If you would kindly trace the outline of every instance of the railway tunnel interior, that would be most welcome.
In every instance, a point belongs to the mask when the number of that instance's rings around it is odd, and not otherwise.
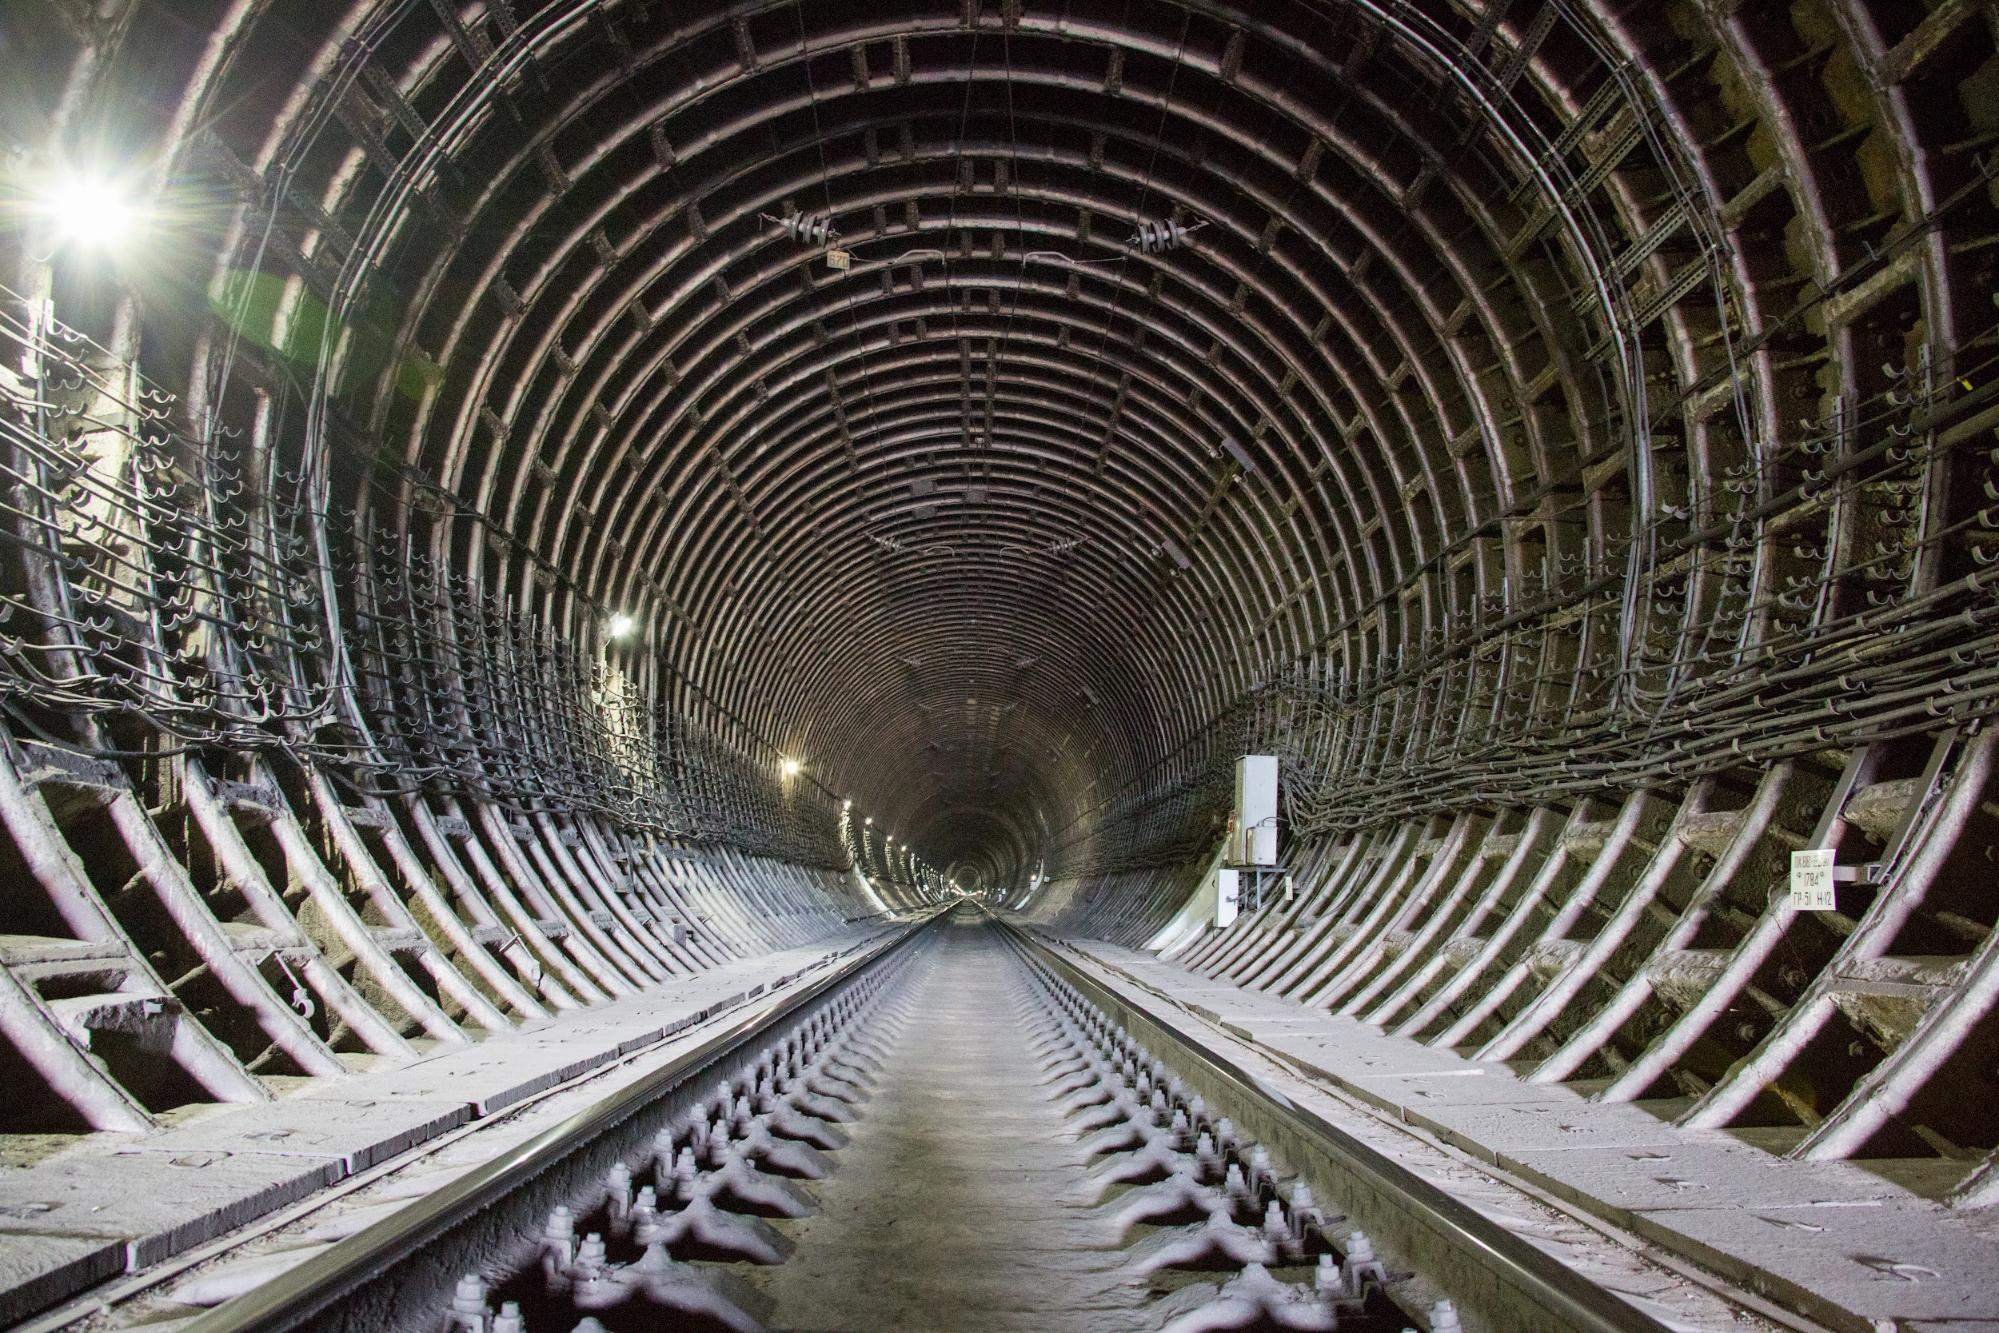
[[[1531,1087],[1742,1149],[1757,1168],[1858,1172],[1952,1243],[1972,1244],[1999,1195],[1999,789],[1988,722],[1999,696],[1998,16],[1983,0],[1277,0],[703,0],[20,0],[0,8],[4,133],[0,843],[0,1065],[9,1081],[0,1241],[34,1254],[6,1310],[26,1314],[227,1227],[136,1219],[121,1258],[84,1246],[42,1196],[241,1113],[281,1117],[356,1079],[393,1079],[662,996],[771,985],[961,897],[1175,994],[1283,1003]],[[1278,759],[1280,865],[1226,926],[1213,913],[1239,755]],[[1785,1303],[1898,1317],[1892,1291],[1808,1293],[1742,1260]],[[1793,852],[1831,851],[1833,886],[1802,911],[1790,894]],[[491,1057],[492,1094],[583,1069]],[[1976,1281],[1957,1312],[1999,1317],[1999,1291]],[[269,1207],[332,1182],[266,1187]]]

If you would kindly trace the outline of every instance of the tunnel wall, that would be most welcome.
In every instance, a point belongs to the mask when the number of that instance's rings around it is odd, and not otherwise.
[[[1160,860],[1160,839],[1205,836],[1188,803],[1239,726],[1290,732],[1296,824],[1320,832],[1480,799],[1613,789],[1974,715],[1991,697],[1954,659],[1991,651],[1989,481],[1991,15],[1973,3],[1293,5],[1267,15],[1225,5],[820,7],[356,4],[102,8],[98,19],[21,24],[32,98],[81,148],[140,132],[157,189],[213,211],[183,235],[186,289],[124,307],[59,265],[57,305],[101,342],[127,331],[193,422],[279,416],[285,446],[328,461],[328,498],[367,514],[376,531],[566,633],[612,609],[636,616],[660,697],[743,748],[757,736],[806,755],[891,827],[964,839],[931,858],[1017,881],[1032,864]],[[1137,239],[1162,218],[1195,229],[1148,251]],[[821,223],[861,268],[824,267]]]
[[[309,1078],[389,1067],[740,960],[843,935],[927,898],[823,791],[662,705],[619,669],[595,626],[578,642],[388,542],[370,546],[311,499],[311,480],[285,473],[271,440],[199,440],[186,432],[174,398],[124,357],[55,319],[52,300],[12,296],[0,321],[11,378],[0,418],[8,445],[1,700],[10,721],[0,753],[0,858],[6,885],[0,952],[0,1066],[11,1086],[0,1128],[20,1136],[154,1129],[193,1105],[269,1101]]]
[[[1999,813],[1993,734],[1952,732],[1721,773],[1683,788],[1644,789],[1619,799],[1485,809],[1384,825],[1349,838],[1295,840],[1283,860],[1296,888],[1221,930],[1210,926],[1166,954],[1193,973],[1291,1000],[1475,1059],[1502,1061],[1529,1082],[1563,1082],[1601,1102],[1641,1102],[1681,1127],[1724,1130],[1780,1156],[1859,1160],[1923,1193],[1971,1208],[1995,1203],[1994,1067],[1999,909],[1991,892]],[[1054,884],[1020,906],[1048,928],[1141,948],[1166,925],[1211,861]],[[1835,848],[1841,870],[1834,911],[1797,912],[1789,903],[1790,853],[1801,848]]]
[[[209,1102],[258,1102],[296,1090],[296,1079],[383,1068],[634,993],[732,961],[831,937],[918,898],[882,879],[863,897],[845,870],[811,869],[718,846],[697,849],[637,836],[589,815],[521,811],[433,792],[357,797],[312,763],[277,754],[247,761],[242,777],[221,779],[191,755],[109,761],[27,741],[11,744],[0,766],[0,814],[6,833],[8,934],[0,937],[6,1004],[0,1011],[0,1059],[9,1081],[4,1131],[21,1136],[154,1128],[178,1109]]]

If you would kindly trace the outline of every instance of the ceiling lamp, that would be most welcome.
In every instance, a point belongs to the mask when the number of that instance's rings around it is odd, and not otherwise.
[[[53,228],[59,242],[102,252],[115,249],[131,238],[142,220],[142,211],[125,189],[109,178],[88,173],[80,173],[49,181],[37,200],[37,209]]]

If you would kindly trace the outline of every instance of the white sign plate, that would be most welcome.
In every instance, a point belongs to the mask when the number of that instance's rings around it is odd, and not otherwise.
[[[1834,910],[1836,906],[1833,875],[1836,853],[1835,849],[1810,849],[1791,852],[1789,890],[1790,907],[1800,911],[1821,911]]]

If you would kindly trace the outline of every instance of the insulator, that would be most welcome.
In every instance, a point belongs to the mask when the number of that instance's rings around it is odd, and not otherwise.
[[[795,240],[802,244],[812,246],[823,246],[839,233],[833,228],[830,215],[822,213],[797,213],[781,218],[763,215],[769,220],[777,223]]]
[[[1146,254],[1159,254],[1182,247],[1192,232],[1205,225],[1204,221],[1186,225],[1175,218],[1159,220],[1141,220],[1131,242]]]

